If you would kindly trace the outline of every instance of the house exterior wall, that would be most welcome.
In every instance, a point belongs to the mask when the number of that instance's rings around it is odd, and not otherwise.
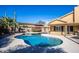
[[[79,23],[79,6],[78,6],[74,8],[74,13],[75,23]]]
[[[33,24],[26,24],[28,23],[24,24],[26,23],[22,23],[18,25],[20,26],[18,27],[24,28],[26,30],[31,29],[32,32],[41,32],[42,30],[43,25]]]
[[[68,23],[73,23],[73,13],[70,14],[66,16],[61,19],[59,19]]]
[[[56,20],[52,22],[51,21],[50,25],[60,25],[61,23],[61,25],[66,23],[58,20]]]
[[[65,32],[67,32],[67,27],[64,27],[67,25],[62,25],[63,27],[63,31],[56,31],[54,30],[54,26],[58,26],[60,25],[55,25],[51,26],[50,27],[50,32],[49,30],[50,34],[52,34],[57,35],[55,34],[60,35],[65,35]]]
[[[79,6],[78,6],[74,8],[73,13],[71,13],[60,18],[59,20],[67,22],[66,23],[66,24],[63,22],[57,21],[53,21],[48,24],[52,24],[48,26],[50,26],[50,34],[53,34],[62,35],[60,34],[65,35],[69,32],[67,30],[67,26],[73,26],[73,31],[73,32],[68,33],[70,34],[73,34],[74,32],[75,31],[78,31],[79,29]],[[63,32],[59,31],[54,31],[54,26],[58,26],[59,25],[64,26],[64,31]],[[74,23],[74,21],[75,21],[75,22]]]
[[[49,33],[50,29],[50,27],[42,27],[42,32],[45,33]]]
[[[64,35],[66,33],[62,32],[53,31],[51,32],[50,33],[50,34],[55,35]]]

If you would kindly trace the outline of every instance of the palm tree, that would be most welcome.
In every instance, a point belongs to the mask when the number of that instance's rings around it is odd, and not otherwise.
[[[18,25],[17,24],[15,20],[14,22],[14,19],[7,17],[2,17],[0,20],[0,25],[3,29],[7,29],[7,30],[9,33],[12,28],[14,29],[11,31],[15,31],[15,29]]]
[[[9,26],[9,23],[7,18],[3,17],[2,16],[1,22],[1,26],[5,28]]]
[[[14,14],[14,19],[10,18],[11,17],[6,17],[6,10],[5,13],[5,17],[2,17],[0,20],[0,27],[4,29],[6,29],[9,31],[10,28],[16,29],[14,28],[18,27],[18,23],[17,25],[15,17],[15,11]],[[4,31],[5,31],[6,30],[4,30]]]

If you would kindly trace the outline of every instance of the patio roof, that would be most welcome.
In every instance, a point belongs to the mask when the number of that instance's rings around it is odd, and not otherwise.
[[[68,23],[65,21],[59,20],[55,20],[53,21],[48,25],[60,25]]]
[[[69,24],[73,24],[73,11],[69,13],[64,15],[65,16],[62,16],[58,18],[57,19],[50,22],[49,25],[58,25]]]

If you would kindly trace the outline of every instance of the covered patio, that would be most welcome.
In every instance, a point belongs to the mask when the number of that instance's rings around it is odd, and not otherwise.
[[[76,34],[79,30],[79,26],[78,19],[76,19],[78,20],[74,19],[74,14],[72,13],[74,12],[70,13],[66,15],[61,17],[57,20],[55,20],[49,23],[50,29],[50,34],[54,34],[63,35],[72,34]]]

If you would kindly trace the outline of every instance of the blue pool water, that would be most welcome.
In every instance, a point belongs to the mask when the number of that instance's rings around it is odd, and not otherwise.
[[[63,41],[57,38],[48,37],[39,35],[33,35],[29,36],[21,35],[20,36],[16,36],[16,38],[21,39],[23,39],[25,42],[26,43],[32,46],[46,46],[44,47],[49,46],[56,46],[61,44],[62,42]]]

